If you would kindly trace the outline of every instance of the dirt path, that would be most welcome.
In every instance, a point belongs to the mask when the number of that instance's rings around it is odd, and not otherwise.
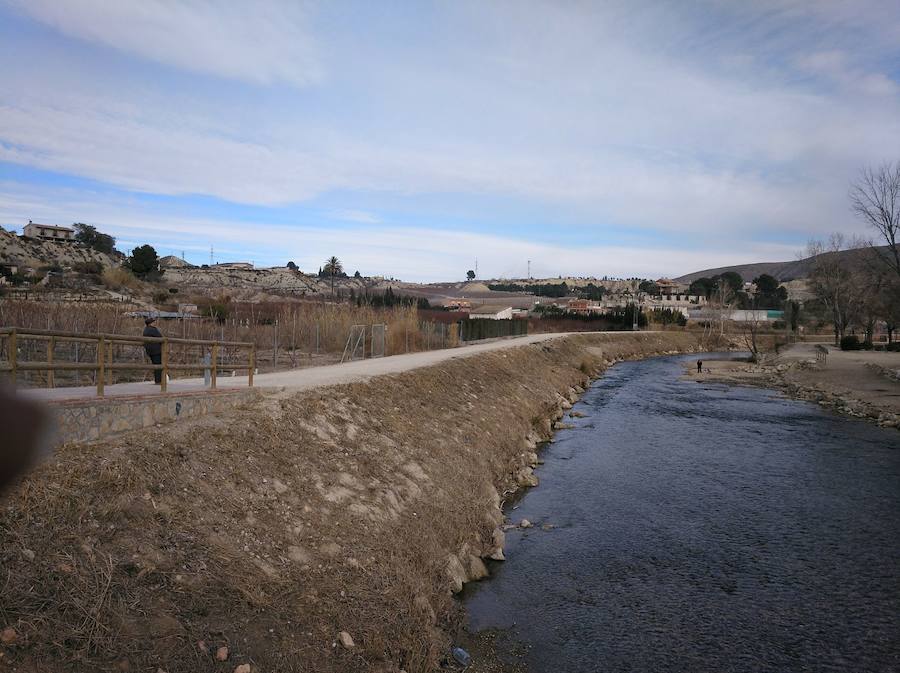
[[[565,337],[570,333],[552,333],[548,334],[537,334],[463,346],[455,348],[412,353],[324,366],[258,374],[254,378],[254,385],[261,388],[272,387],[283,387],[295,390],[306,390],[322,386],[365,381],[376,376],[399,373],[492,351],[503,350]],[[67,388],[21,390],[21,394],[38,399],[53,401],[91,398],[96,396],[96,387],[71,387]],[[146,395],[158,392],[158,388],[150,382],[112,384],[104,389],[106,396]],[[170,381],[168,391],[172,393],[199,392],[205,389],[202,378]],[[247,386],[247,376],[218,377],[218,389],[242,388]],[[629,335],[629,332],[612,332],[611,334]]]

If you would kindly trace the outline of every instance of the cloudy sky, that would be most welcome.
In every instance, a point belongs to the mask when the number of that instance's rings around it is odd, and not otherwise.
[[[836,230],[865,233],[847,208],[847,187],[863,166],[900,159],[900,5],[894,0],[799,0],[627,2],[530,1],[348,2],[157,0],[0,0],[0,225],[19,229],[29,220],[63,224],[84,221],[116,236],[125,250],[144,242],[197,263],[208,262],[213,245],[216,261],[251,260],[260,265],[282,265],[290,260],[313,272],[333,253],[352,270],[413,280],[457,280],[478,260],[480,277],[523,277],[530,258],[534,275],[662,276],[731,263],[793,259],[809,238]]]

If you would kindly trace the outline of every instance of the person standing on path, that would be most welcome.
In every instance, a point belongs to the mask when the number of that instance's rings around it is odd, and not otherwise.
[[[702,373],[702,360],[698,360],[697,363],[697,374]]]
[[[158,365],[162,363],[161,359],[162,345],[160,342],[145,342],[144,347],[145,351],[153,364]],[[143,333],[143,337],[154,337],[161,338],[162,334],[155,325],[156,319],[150,316],[145,319],[145,326]],[[154,377],[154,382],[161,385],[162,377],[162,369],[156,369],[153,371]]]

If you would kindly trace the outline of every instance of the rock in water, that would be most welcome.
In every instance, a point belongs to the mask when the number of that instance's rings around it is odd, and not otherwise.
[[[455,662],[464,667],[468,667],[471,663],[471,657],[465,650],[460,647],[454,647],[451,652],[451,653]]]

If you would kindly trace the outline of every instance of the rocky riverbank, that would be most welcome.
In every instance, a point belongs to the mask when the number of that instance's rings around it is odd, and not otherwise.
[[[208,671],[406,671],[410,673],[435,670],[447,656],[464,620],[453,593],[487,573],[486,559],[502,559],[504,542],[502,502],[520,487],[536,485],[537,450],[593,377],[618,360],[697,350],[695,336],[684,333],[621,333],[579,336],[475,356],[397,375],[297,394],[274,393],[229,413],[129,434],[108,441],[65,446],[0,502],[0,562],[6,574],[0,614],[0,664],[13,670]]]
[[[810,401],[844,415],[866,420],[883,427],[900,428],[900,378],[897,373],[900,366],[900,353],[845,353],[833,349],[824,361],[817,361],[801,344],[780,354],[765,357],[760,364],[729,361],[704,361],[704,374],[689,370],[687,375],[698,380],[709,380],[742,385],[752,385],[776,389],[795,399]]]

